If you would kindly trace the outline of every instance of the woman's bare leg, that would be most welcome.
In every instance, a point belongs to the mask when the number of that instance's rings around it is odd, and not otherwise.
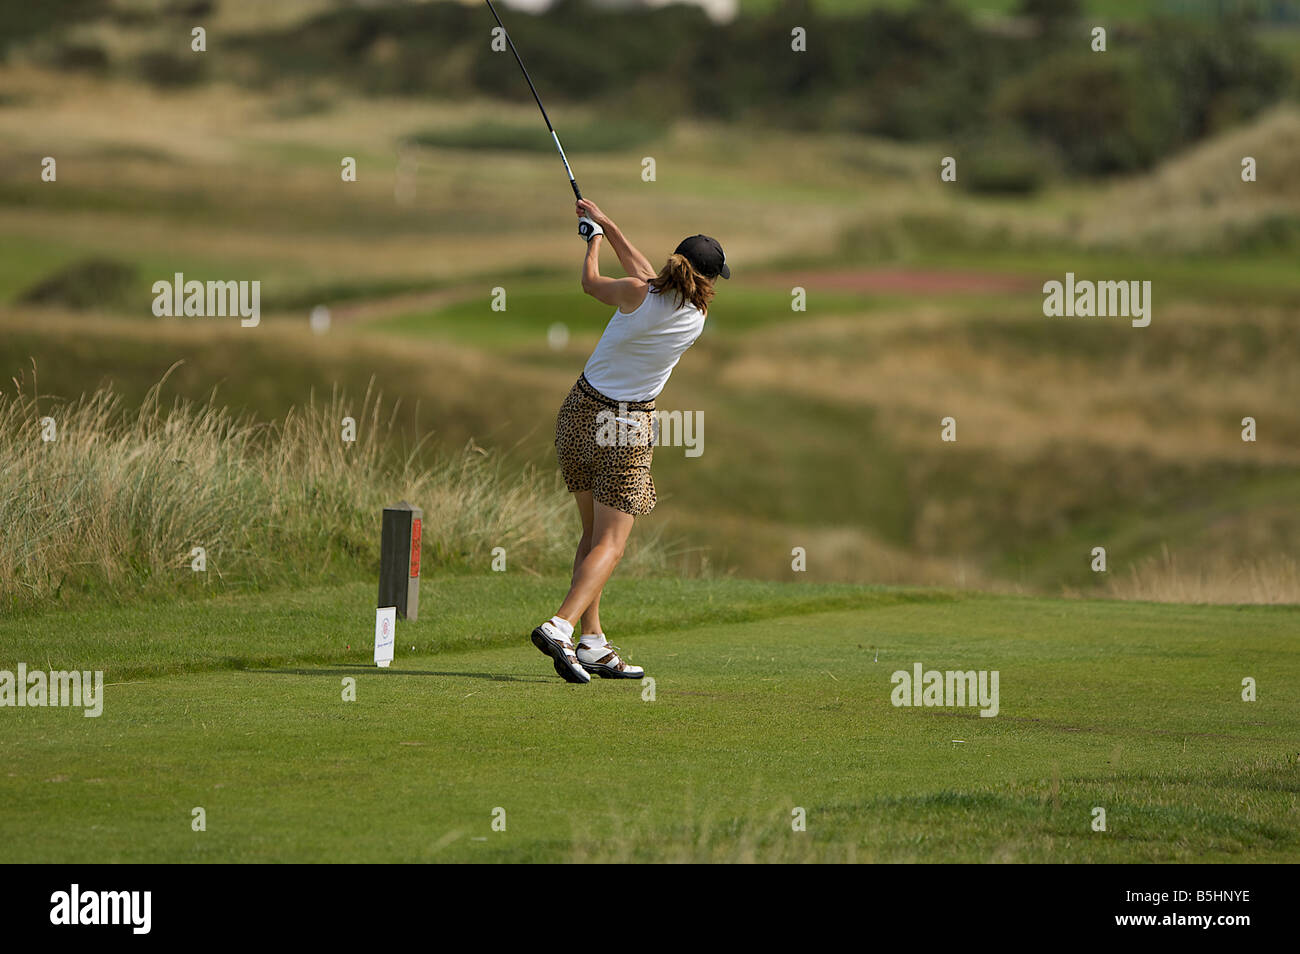
[[[580,560],[575,557],[575,568],[571,588],[556,615],[576,625],[581,621],[585,633],[589,623],[599,624],[598,603],[601,592],[622,557],[635,517],[593,500],[593,522],[588,551]],[[596,619],[589,619],[586,615],[594,609]],[[589,632],[600,632],[597,627]]]
[[[590,551],[594,527],[594,514],[593,497],[590,491],[575,493],[575,499],[580,512],[583,529],[583,533],[578,545],[573,566],[573,580],[576,581],[579,568]],[[581,618],[581,635],[598,634],[603,632],[599,618],[599,603],[602,590],[596,596]]]

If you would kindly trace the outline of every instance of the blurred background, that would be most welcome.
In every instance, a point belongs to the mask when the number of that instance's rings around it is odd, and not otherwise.
[[[659,509],[639,527],[642,564],[657,573],[960,586],[1032,593],[1237,602],[1300,601],[1300,4],[1278,0],[702,0],[517,2],[499,8],[561,135],[580,185],[657,264],[688,233],[717,235],[732,262],[701,339],[676,370],[659,407],[704,413],[703,455],[658,450]],[[247,421],[283,421],[290,410],[324,400],[326,424],[350,409],[383,433],[377,453],[405,461],[490,460],[490,469],[438,472],[531,500],[513,569],[563,573],[576,523],[554,474],[553,417],[611,311],[580,294],[572,195],[527,87],[510,55],[490,50],[492,18],[483,3],[328,0],[48,0],[0,6],[0,379],[5,381],[4,564],[9,605],[79,587],[133,588],[188,551],[146,552],[162,518],[125,492],[118,513],[76,527],[83,548],[114,551],[38,571],[45,543],[72,528],[17,445],[39,417],[104,388],[118,397],[81,423],[133,416],[170,367],[160,401],[188,400]],[[232,528],[276,521],[265,509],[223,511],[227,582],[260,586],[278,556],[294,554],[297,578],[368,568],[378,546],[371,500],[329,504],[306,476],[285,508],[307,516],[258,558]],[[486,571],[492,549],[523,517],[465,493],[431,505],[425,533],[431,569]],[[1081,279],[1151,281],[1153,321],[1044,318],[1042,285],[1070,271]],[[154,317],[152,283],[185,278],[261,281],[263,321]],[[1107,547],[1108,573],[1090,570],[1094,546]],[[791,571],[791,548],[807,548],[807,573]],[[957,442],[940,441],[940,419],[957,419]],[[956,158],[957,182],[940,181],[942,158]],[[1258,421],[1258,442],[1240,439],[1245,416]],[[57,181],[41,181],[43,157],[57,159]],[[341,180],[342,157],[356,159],[357,182]],[[1257,161],[1258,182],[1242,182],[1243,157]],[[806,53],[790,50],[793,29],[806,30]],[[1106,53],[1092,51],[1094,27],[1106,28]],[[793,288],[806,289],[806,311],[791,310]],[[206,31],[206,51],[190,49],[195,27]],[[382,492],[405,493],[400,473]]]

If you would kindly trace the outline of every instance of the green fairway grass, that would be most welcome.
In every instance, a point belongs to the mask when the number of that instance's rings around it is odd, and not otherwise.
[[[370,585],[0,621],[0,666],[104,668],[108,684],[102,717],[91,720],[75,709],[0,709],[0,861],[423,861],[762,860],[1145,862],[1183,861],[1292,862],[1299,860],[1300,610],[1003,598],[937,591],[701,580],[615,581],[603,606],[611,636],[656,679],[652,702],[634,680],[565,685],[527,640],[527,630],[550,609],[564,581],[494,574],[426,579],[419,623],[398,623],[397,658],[388,672],[370,664]],[[983,719],[975,709],[894,708],[889,676],[918,662],[926,668],[1000,671],[1000,713]],[[1258,680],[1258,702],[1240,700],[1244,677]],[[1096,807],[1106,809],[1107,831],[1090,829]],[[341,700],[344,679],[356,679],[356,702]],[[190,828],[195,807],[206,811],[206,832]],[[806,812],[807,831],[792,830],[795,808]],[[504,810],[505,831],[491,827],[495,809]]]
[[[492,311],[491,283],[484,282],[443,307],[403,313],[368,324],[367,332],[387,333],[498,348],[537,346],[544,343],[547,330],[555,323],[562,323],[572,336],[587,335],[594,343],[610,319],[613,309],[579,293],[576,276],[546,281],[517,281],[502,285],[508,291],[505,311]],[[806,319],[807,311],[792,311],[790,294],[785,290],[739,288],[725,290],[725,300],[710,315],[705,331],[710,335],[737,335],[763,326]],[[833,292],[817,293],[818,315],[867,313],[884,306],[891,300]]]

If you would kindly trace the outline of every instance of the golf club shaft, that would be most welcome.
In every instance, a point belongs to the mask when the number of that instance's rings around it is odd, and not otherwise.
[[[511,38],[490,0],[485,0],[488,6],[506,38],[507,43],[521,69],[549,130],[563,163],[573,191],[577,199],[581,200],[582,196],[570,167],[559,139],[535,87]]]

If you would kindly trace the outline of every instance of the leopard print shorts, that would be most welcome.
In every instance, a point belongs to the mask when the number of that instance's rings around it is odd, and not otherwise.
[[[654,447],[653,426],[654,401],[620,403],[604,396],[581,375],[564,401],[557,417],[555,443],[561,472],[569,492],[591,491],[594,500],[633,516],[644,516],[654,509],[657,497],[650,471]]]

